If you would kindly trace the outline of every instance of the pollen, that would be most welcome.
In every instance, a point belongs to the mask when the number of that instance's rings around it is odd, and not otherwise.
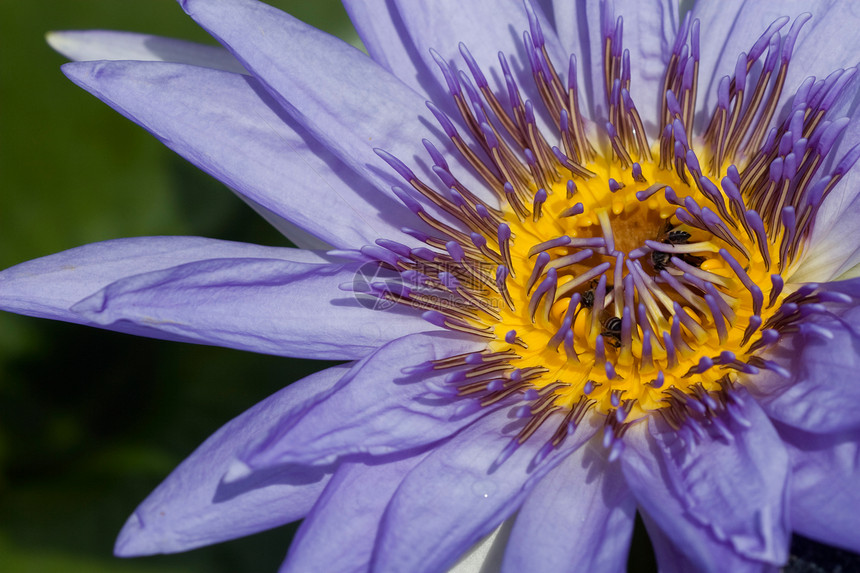
[[[631,93],[631,58],[622,41],[623,20],[612,15],[609,3],[603,5],[604,100],[599,121],[590,122],[583,116],[574,55],[563,74],[549,58],[537,19],[531,12],[522,45],[532,73],[534,101],[520,88],[503,53],[498,57],[502,91],[493,88],[464,44],[459,49],[471,77],[434,53],[462,129],[434,103],[427,104],[449,140],[446,144],[482,183],[480,189],[467,187],[436,144],[423,140],[438,181],[427,183],[402,161],[381,149],[376,151],[408,184],[392,191],[415,215],[416,226],[404,229],[427,246],[411,247],[383,239],[360,253],[390,273],[389,280],[370,284],[365,294],[418,310],[432,324],[486,342],[486,350],[432,361],[424,368],[445,372],[446,387],[432,390],[446,399],[462,401],[461,412],[515,405],[523,425],[503,458],[548,421],[556,428],[543,453],[561,444],[589,412],[603,417],[605,444],[612,460],[624,445],[619,439],[630,425],[656,414],[677,430],[692,419],[716,425],[732,399],[730,391],[763,369],[785,376],[766,351],[824,301],[839,302],[839,296],[809,284],[792,292],[790,278],[814,226],[820,204],[860,156],[860,147],[851,148],[828,174],[821,167],[848,122],[828,113],[857,72],[840,69],[824,80],[807,79],[781,114],[776,112],[794,45],[808,15],[776,20],[738,61],[733,73],[719,81],[716,107],[708,118],[698,107],[699,23],[685,17],[665,69],[653,141],[648,135]]]
[[[555,384],[554,404],[569,409],[586,397],[602,414],[624,407],[630,420],[666,406],[665,392],[669,387],[686,394],[719,391],[728,372],[754,370],[745,355],[761,325],[768,320],[785,293],[775,293],[769,270],[779,267],[779,253],[769,242],[765,247],[769,263],[756,246],[754,233],[749,235],[720,218],[713,203],[689,180],[649,162],[624,169],[610,158],[600,157],[585,167],[595,175],[579,183],[571,195],[564,184],[553,185],[541,205],[540,215],[520,219],[511,208],[505,212],[505,221],[511,231],[510,254],[511,272],[505,284],[511,304],[503,304],[494,332],[493,350],[516,353],[516,368],[545,371],[533,384],[538,388]],[[729,261],[743,261],[743,280],[733,269]],[[504,337],[513,329],[518,336],[512,345]],[[698,221],[689,216],[685,205],[700,213]]]

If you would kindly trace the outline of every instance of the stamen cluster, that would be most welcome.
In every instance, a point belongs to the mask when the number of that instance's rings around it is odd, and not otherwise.
[[[857,70],[839,70],[824,80],[807,79],[797,92],[784,119],[772,127],[795,42],[808,15],[800,16],[783,35],[788,18],[777,19],[738,61],[733,74],[719,81],[717,105],[700,140],[693,139],[699,66],[699,23],[687,16],[681,27],[663,78],[659,138],[652,144],[630,92],[631,60],[622,43],[623,20],[606,9],[603,23],[605,122],[591,126],[582,113],[574,55],[569,59],[566,84],[550,59],[540,27],[533,13],[522,41],[540,101],[525,99],[503,53],[498,56],[507,98],[498,97],[464,44],[459,48],[470,74],[457,71],[434,52],[456,110],[473,143],[468,143],[448,116],[432,103],[427,104],[454,147],[496,200],[461,183],[440,151],[428,139],[423,142],[443,189],[429,186],[401,161],[383,150],[376,151],[412,188],[393,190],[427,229],[407,231],[428,246],[413,248],[384,239],[360,251],[393,273],[393,281],[371,284],[370,295],[420,310],[432,324],[487,340],[485,351],[438,360],[427,367],[448,371],[447,386],[434,391],[463,401],[463,411],[524,402],[515,412],[526,421],[513,444],[522,443],[550,418],[558,426],[547,447],[557,447],[591,409],[604,415],[606,445],[617,455],[619,438],[631,423],[654,411],[677,430],[690,420],[716,424],[714,414],[731,409],[731,388],[761,369],[787,374],[764,355],[767,348],[794,327],[802,306],[830,296],[810,286],[788,295],[784,284],[811,233],[819,206],[860,155],[860,148],[851,149],[831,173],[821,176],[821,167],[848,121],[826,117]],[[547,120],[557,133],[547,138]]]

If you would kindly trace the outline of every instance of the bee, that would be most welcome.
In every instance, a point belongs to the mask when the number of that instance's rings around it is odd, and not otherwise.
[[[658,238],[661,243],[672,245],[680,245],[687,244],[691,237],[691,233],[672,227],[671,223],[667,221],[664,230]],[[652,266],[657,273],[666,269],[673,254],[660,251],[652,251],[650,258]],[[676,255],[686,263],[697,268],[701,266],[706,258],[686,253]]]
[[[581,298],[580,305],[584,308],[592,308],[594,303],[594,291],[590,289],[583,292]]]
[[[605,341],[618,350],[621,346],[622,320],[615,316],[609,316],[603,323],[603,327],[601,333]]]
[[[598,284],[598,280],[592,280],[589,285],[589,290],[583,291],[581,296],[580,305],[583,308],[589,308],[589,309],[593,307],[595,295],[594,290]]]
[[[671,255],[672,254],[656,250],[651,252],[651,256],[650,258],[652,266],[657,273],[663,270],[667,267],[671,259]]]
[[[663,240],[664,243],[675,245],[682,244],[686,244],[690,238],[691,234],[685,231],[677,229],[672,229],[665,234],[665,238]]]

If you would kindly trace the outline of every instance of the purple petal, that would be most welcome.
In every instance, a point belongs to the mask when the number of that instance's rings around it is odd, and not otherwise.
[[[784,8],[792,16],[806,12],[812,13],[812,17],[804,26],[800,32],[791,55],[791,62],[785,85],[790,89],[788,95],[793,95],[793,90],[809,76],[815,76],[822,79],[837,69],[852,67],[857,65],[856,55],[860,50],[860,37],[849,30],[860,26],[860,8],[853,2],[846,3],[833,0],[822,0],[814,1],[794,0]]]
[[[394,198],[390,188],[403,183],[373,150],[379,147],[413,165],[421,139],[431,134],[437,123],[425,105],[426,96],[419,94],[355,48],[307,25],[272,7],[254,0],[182,0],[185,10],[238,58],[267,88],[282,107],[341,160],[387,195]],[[452,144],[436,145],[447,150],[446,156],[457,169],[457,176],[465,186],[480,194],[483,187],[463,164]],[[435,176],[425,163],[415,172],[427,181],[435,181]],[[284,54],[301,54],[301,57],[284,57]]]
[[[538,571],[548,573],[574,571],[625,571],[636,508],[635,501],[617,464],[608,464],[605,451],[592,441],[569,456],[543,478],[526,499],[516,518],[506,554],[502,572]]]
[[[623,472],[641,507],[673,543],[696,567],[706,571],[723,570],[720,559],[734,552],[741,560],[757,561],[760,568],[765,564],[780,565],[786,561],[790,534],[787,509],[788,456],[771,423],[748,393],[740,389],[734,394],[739,400],[729,406],[749,422],[748,427],[742,426],[729,416],[723,414],[723,423],[729,428],[733,438],[730,444],[707,434],[699,443],[686,443],[676,432],[660,430],[652,419],[647,429],[643,426],[632,428],[625,436],[628,447],[621,458]]]
[[[440,87],[435,66],[428,68],[415,45],[409,37],[402,19],[395,6],[390,2],[380,2],[373,0],[344,0],[343,4],[365,47],[372,59],[418,93],[428,94],[431,101],[443,101],[444,92]]]
[[[860,529],[860,487],[860,433],[856,432],[827,435],[817,435],[786,427],[777,427],[787,446],[792,465],[791,494],[791,510],[792,528],[799,533],[827,544],[839,546],[860,553],[860,539],[857,534]]]
[[[802,256],[800,265],[792,280],[796,282],[816,282],[852,278],[860,276],[860,170],[856,165],[837,184],[822,205],[815,220],[815,226],[806,251]],[[841,139],[830,154],[834,159],[834,165],[855,145],[860,143],[860,109],[855,109],[849,114],[850,120]],[[856,94],[856,88],[849,93]]]
[[[854,2],[843,3],[832,0],[787,0],[779,3],[759,2],[751,0],[726,0],[719,2],[697,2],[692,11],[693,17],[701,19],[702,38],[699,93],[704,97],[705,109],[713,110],[716,104],[717,86],[721,77],[732,73],[739,53],[748,51],[771,23],[784,15],[793,19],[805,12],[812,12],[812,18],[802,29],[793,51],[785,86],[777,108],[790,99],[801,82],[810,75],[823,78],[836,69],[856,65],[855,55],[860,49],[860,39],[853,31],[860,22],[860,11]],[[789,32],[790,22],[781,31],[783,37]]]
[[[244,76],[191,66],[153,62],[82,62],[64,65],[63,70],[76,83],[150,131],[169,147],[252,202],[337,247],[353,248],[372,243],[376,238],[387,237],[410,244],[414,242],[399,230],[407,209],[381,195],[342,163],[279,108],[257,81]]]
[[[78,323],[88,323],[84,318],[69,310],[75,303],[118,280],[132,275],[159,270],[210,258],[226,258],[237,257],[279,259],[298,262],[323,264],[330,261],[321,254],[296,249],[268,247],[195,237],[144,237],[113,240],[87,245],[23,263],[0,272],[0,309],[26,315]],[[124,332],[139,333],[158,337],[151,328],[122,324],[113,329]]]
[[[171,473],[141,504],[127,521],[118,538],[115,549],[116,555],[127,556],[177,552],[242,536],[278,526],[302,518],[310,509],[330,478],[331,469],[294,466],[287,465],[250,475],[247,479],[227,484],[222,483],[221,478],[234,461],[236,452],[264,432],[287,412],[297,415],[315,401],[325,395],[348,370],[346,366],[337,366],[311,375],[290,385],[251,408],[219,429]]]
[[[124,278],[76,304],[72,310],[92,324],[117,329],[128,323],[150,328],[181,339],[263,353],[321,359],[350,359],[362,357],[381,345],[408,334],[432,329],[419,315],[395,309],[386,312],[374,310],[367,301],[359,300],[354,294],[340,290],[338,285],[356,280],[359,264],[327,265],[299,263],[273,259],[231,258],[206,260]]]
[[[859,202],[844,211],[846,216],[833,217],[827,227],[816,224],[815,230],[809,240],[807,250],[800,255],[798,268],[791,278],[792,282],[800,283],[811,282],[822,282],[860,277],[860,240],[855,240],[855,237],[860,237],[860,229],[857,208],[860,208]],[[851,183],[854,191],[860,183],[860,177],[851,175]]]
[[[291,222],[247,197],[237,193],[237,196],[250,206],[253,210],[293,243],[297,248],[318,251],[331,251],[333,246],[325,241],[308,232],[297,225]]]
[[[696,566],[685,554],[681,552],[668,536],[667,536],[647,513],[639,513],[643,521],[648,532],[648,537],[654,551],[660,573],[686,573],[690,571],[696,571]],[[729,551],[732,555],[728,556],[735,561],[739,558],[733,551]]]
[[[675,541],[663,531],[647,513],[640,513],[648,533],[648,537],[654,550],[660,573],[688,573],[694,571],[704,573],[723,573],[729,571],[733,573],[777,573],[780,569],[775,566],[763,564],[759,561],[749,560],[738,554],[728,544],[712,544],[710,548],[712,557],[710,562],[704,567],[686,555]]]
[[[534,82],[528,58],[523,49],[522,33],[529,29],[529,20],[523,2],[499,2],[492,0],[472,0],[466,3],[455,0],[438,0],[428,3],[418,3],[407,0],[394,0],[406,28],[426,66],[435,72],[436,81],[444,83],[439,69],[430,52],[431,48],[439,53],[446,62],[455,62],[457,68],[467,69],[459,50],[459,43],[464,43],[484,73],[497,95],[502,94],[500,101],[507,102],[507,91],[501,74],[498,53],[503,52],[509,61],[520,88],[536,102],[539,98]],[[563,48],[554,30],[538,5],[534,8],[541,26],[547,49],[557,69],[562,72],[567,70],[568,54]]]
[[[594,429],[585,424],[558,449],[551,452],[543,462],[534,467],[533,460],[556,428],[553,419],[548,420],[531,438],[521,445],[500,465],[495,463],[518,429],[510,430],[515,419],[507,408],[488,414],[437,448],[406,477],[389,505],[380,532],[374,557],[374,571],[385,572],[409,571],[415,573],[440,571],[453,564],[457,558],[514,512],[541,477],[568,454],[594,434]]]
[[[659,106],[662,96],[661,92],[665,71],[674,43],[679,21],[678,3],[671,0],[616,0],[612,3],[585,2],[586,19],[590,24],[588,32],[591,76],[594,106],[605,114],[605,98],[603,56],[604,50],[601,26],[602,12],[609,5],[614,4],[614,22],[619,16],[623,18],[623,47],[630,50],[631,66],[631,95],[651,137],[655,137],[664,126],[657,125]],[[577,6],[577,13],[584,9]]]
[[[238,73],[247,73],[240,63],[225,49],[181,40],[150,35],[128,32],[97,30],[49,32],[46,36],[47,43],[56,51],[74,61],[117,60],[161,61],[187,64]]]
[[[282,573],[302,573],[310,571],[323,571],[330,573],[361,571],[368,569],[376,536],[384,511],[395,491],[407,474],[424,458],[423,454],[413,455],[394,460],[376,461],[372,464],[356,463],[346,463],[339,466],[331,480],[296,534],[286,560],[281,569]]]
[[[451,372],[435,370],[422,374],[403,374],[404,368],[463,353],[478,351],[485,347],[484,343],[445,333],[411,335],[390,342],[353,368],[345,379],[345,386],[294,424],[282,427],[242,458],[254,468],[280,463],[328,464],[340,456],[357,453],[380,455],[414,448],[445,438],[486,413],[480,409],[468,415],[456,415],[464,401],[438,397],[428,392],[427,383],[445,385],[443,380]]]
[[[716,107],[718,85],[722,76],[733,74],[738,56],[741,52],[748,53],[752,46],[773,21],[782,16],[792,16],[797,14],[781,10],[783,4],[758,4],[744,0],[728,0],[721,2],[697,2],[692,9],[692,17],[701,20],[701,55],[699,73],[699,85],[700,109],[712,110]]]
[[[855,326],[860,318],[860,307],[851,307],[845,310],[835,309],[839,316],[822,316],[808,317],[804,320],[825,329],[833,335],[828,340],[816,335],[805,335],[801,332],[785,336],[769,357],[790,372],[791,378],[786,380],[774,374],[759,375],[750,389],[769,417],[812,433],[831,433],[860,429],[860,421],[855,411],[860,402],[860,387],[857,383],[857,373],[860,368],[860,337]],[[860,279],[830,284],[835,289],[860,287]]]
[[[596,102],[600,102],[600,107],[606,107],[601,103],[604,101],[603,88],[604,77],[602,64],[595,69],[592,63],[591,52],[591,40],[597,41],[600,28],[600,13],[587,3],[556,1],[552,3],[552,13],[555,24],[555,29],[564,53],[574,55],[577,60],[577,83],[580,93],[585,99],[582,111],[589,110],[592,118],[596,117],[595,110]],[[568,63],[557,63],[558,67],[567,72]],[[593,39],[590,34],[596,34]]]

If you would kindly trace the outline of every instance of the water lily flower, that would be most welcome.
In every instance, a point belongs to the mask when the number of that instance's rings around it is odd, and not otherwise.
[[[66,75],[203,170],[224,182],[302,248],[276,248],[189,237],[134,238],[93,244],[18,265],[0,273],[0,307],[9,311],[171,340],[212,344],[271,354],[348,361],[295,382],[228,423],[191,454],[134,512],[120,534],[115,551],[123,556],[182,551],[303,519],[283,571],[487,571],[616,571],[624,569],[636,512],[643,516],[662,571],[771,571],[786,562],[791,532],[860,552],[858,474],[860,327],[857,70],[851,66],[860,50],[854,2],[698,2],[682,17],[674,0],[583,2],[373,2],[344,0],[369,56],[256,0],[183,0],[179,4],[227,50],[156,37],[101,31],[54,33],[50,43],[76,61],[62,67]]]

